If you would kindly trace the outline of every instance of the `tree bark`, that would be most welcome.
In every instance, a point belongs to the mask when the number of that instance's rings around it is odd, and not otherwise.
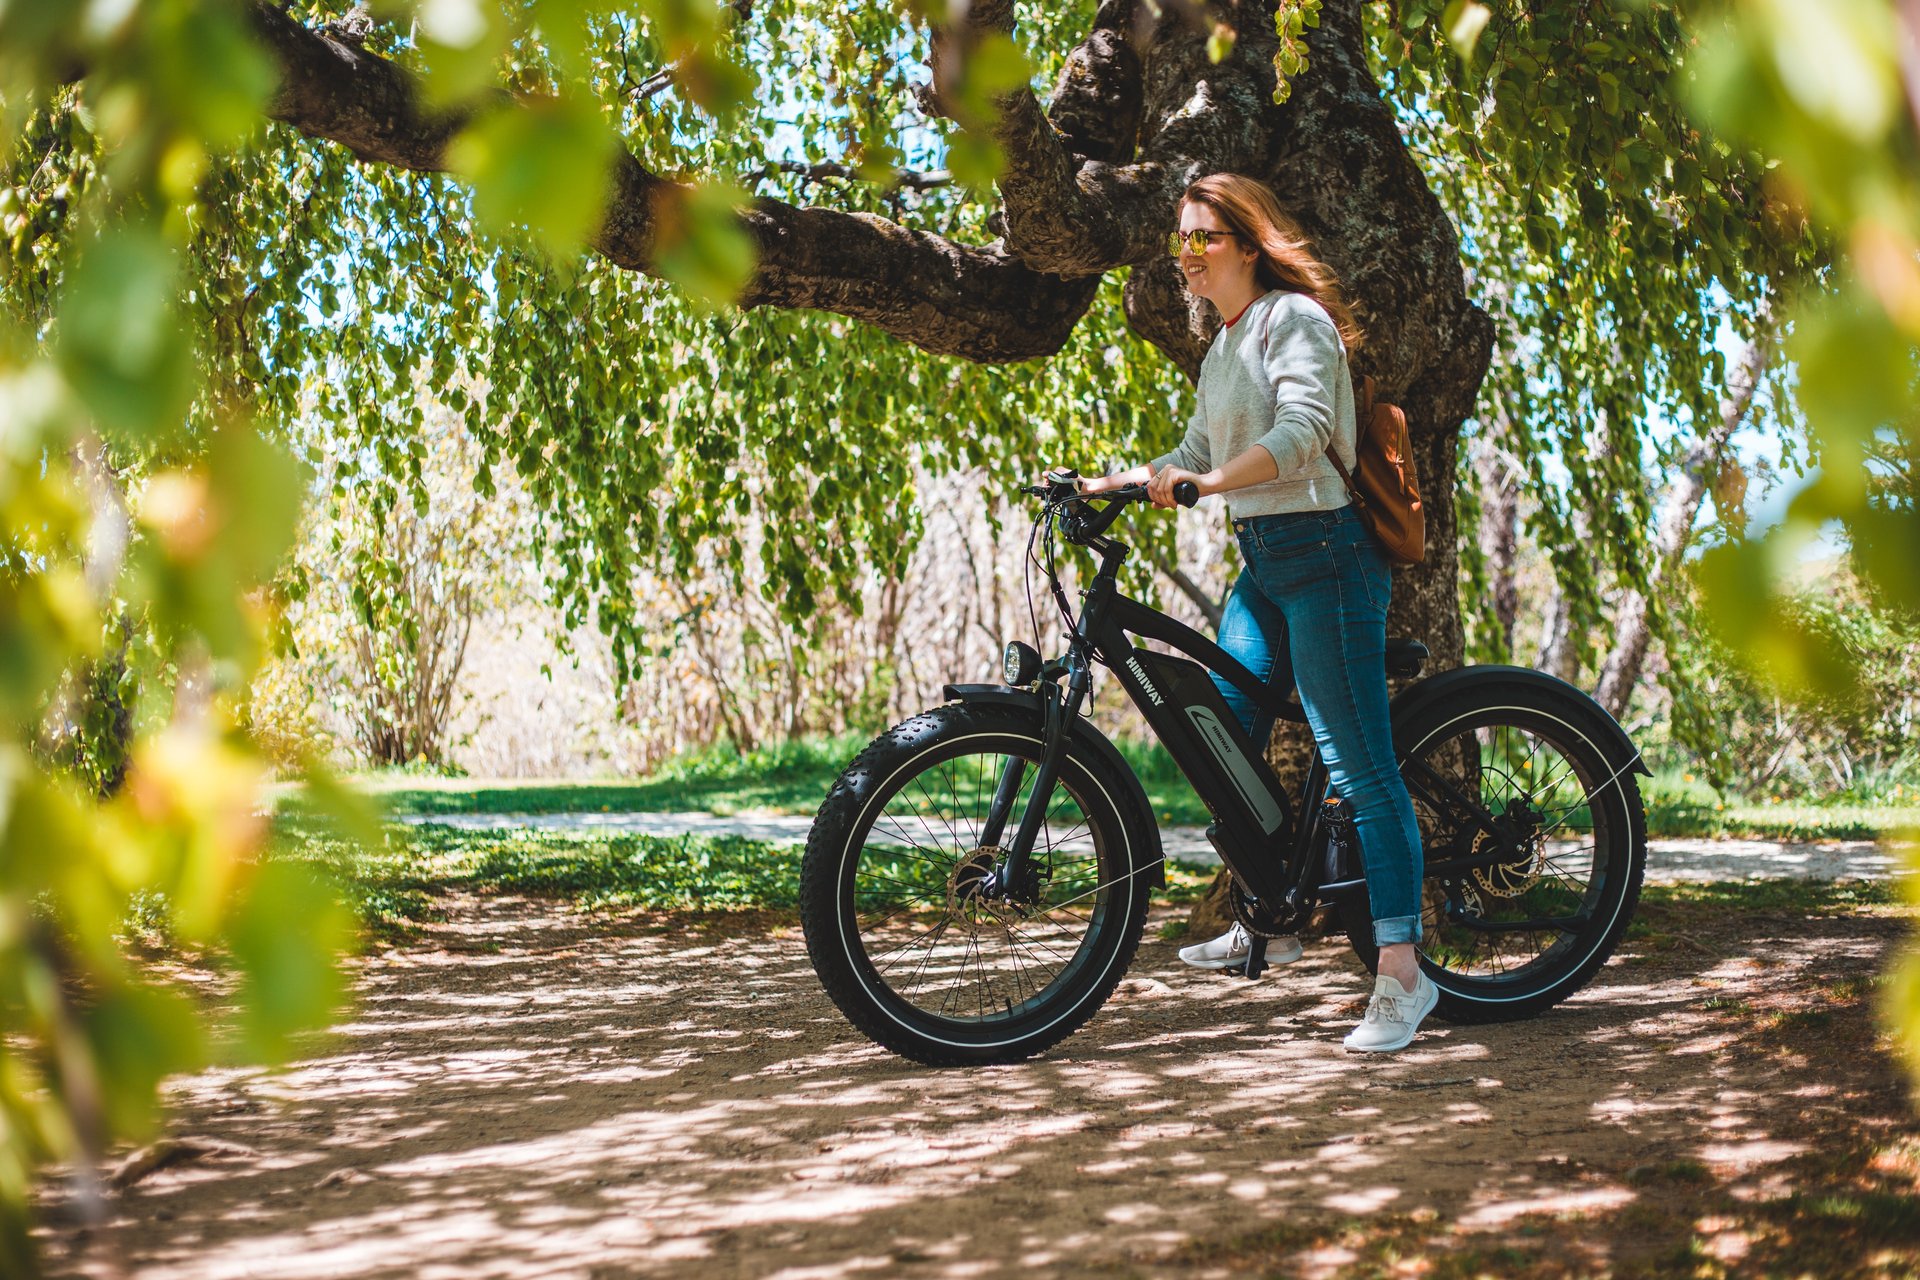
[[[1501,638],[1501,661],[1511,659],[1518,612],[1517,560],[1519,493],[1516,460],[1491,439],[1483,439],[1474,463],[1481,493],[1480,548],[1487,567],[1491,603]]]
[[[1648,576],[1648,592],[1657,592],[1682,559],[1691,539],[1695,518],[1720,469],[1728,441],[1746,417],[1761,378],[1772,357],[1775,336],[1769,307],[1763,303],[1756,317],[1756,329],[1735,363],[1716,419],[1709,431],[1690,447],[1665,498],[1655,542],[1656,557]],[[1654,634],[1649,595],[1630,589],[1622,597],[1615,615],[1616,643],[1603,664],[1596,692],[1597,701],[1617,720],[1625,715]]]
[[[1544,622],[1540,653],[1534,664],[1536,668],[1570,683],[1579,683],[1582,646],[1575,634],[1576,622],[1592,622],[1593,618],[1578,616],[1586,612],[1562,583],[1557,583],[1548,604]],[[1591,456],[1598,460],[1611,459],[1618,447],[1618,434],[1607,412],[1603,409],[1596,414],[1597,428]],[[1588,508],[1578,505],[1571,516],[1574,546],[1585,546],[1592,537]],[[1617,345],[1613,353],[1613,365],[1617,366],[1621,358]]]

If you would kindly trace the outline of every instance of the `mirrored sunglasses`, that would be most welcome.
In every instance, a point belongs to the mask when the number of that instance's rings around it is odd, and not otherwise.
[[[1169,241],[1169,252],[1177,258],[1183,250],[1197,256],[1205,254],[1214,239],[1237,238],[1238,234],[1230,231],[1209,231],[1202,228],[1183,233],[1178,231],[1171,233]]]

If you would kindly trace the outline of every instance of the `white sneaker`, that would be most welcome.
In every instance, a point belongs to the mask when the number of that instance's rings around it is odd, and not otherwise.
[[[1417,977],[1415,991],[1409,992],[1396,980],[1384,974],[1378,976],[1364,1019],[1344,1040],[1345,1049],[1358,1052],[1391,1052],[1405,1047],[1412,1041],[1422,1020],[1436,1006],[1439,992],[1436,986],[1422,973]]]
[[[1252,938],[1244,926],[1236,921],[1226,933],[1210,941],[1181,948],[1179,958],[1190,966],[1202,969],[1217,970],[1243,966],[1250,955]],[[1303,954],[1303,946],[1295,935],[1269,939],[1265,958],[1268,964],[1284,964],[1299,960]]]

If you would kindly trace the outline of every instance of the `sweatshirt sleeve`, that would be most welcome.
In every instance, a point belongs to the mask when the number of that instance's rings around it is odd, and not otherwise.
[[[1206,422],[1204,391],[1198,391],[1195,410],[1190,420],[1186,434],[1179,446],[1171,452],[1151,460],[1150,465],[1156,476],[1167,467],[1172,466],[1198,473],[1206,472],[1212,468]]]
[[[1308,316],[1295,316],[1282,324],[1267,337],[1263,359],[1274,396],[1273,426],[1254,442],[1272,454],[1281,477],[1297,471],[1325,452],[1334,433],[1334,381],[1342,376],[1342,347],[1337,330],[1324,321]]]

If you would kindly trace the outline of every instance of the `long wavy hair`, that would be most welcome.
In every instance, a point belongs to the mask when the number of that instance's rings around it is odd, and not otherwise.
[[[1255,276],[1258,283],[1268,290],[1279,288],[1308,295],[1319,303],[1332,319],[1350,355],[1364,346],[1365,334],[1344,296],[1336,274],[1314,254],[1311,241],[1297,222],[1283,210],[1275,193],[1264,182],[1236,174],[1218,173],[1197,179],[1185,190],[1180,203],[1200,203],[1212,209],[1228,229],[1238,234],[1256,250]]]

